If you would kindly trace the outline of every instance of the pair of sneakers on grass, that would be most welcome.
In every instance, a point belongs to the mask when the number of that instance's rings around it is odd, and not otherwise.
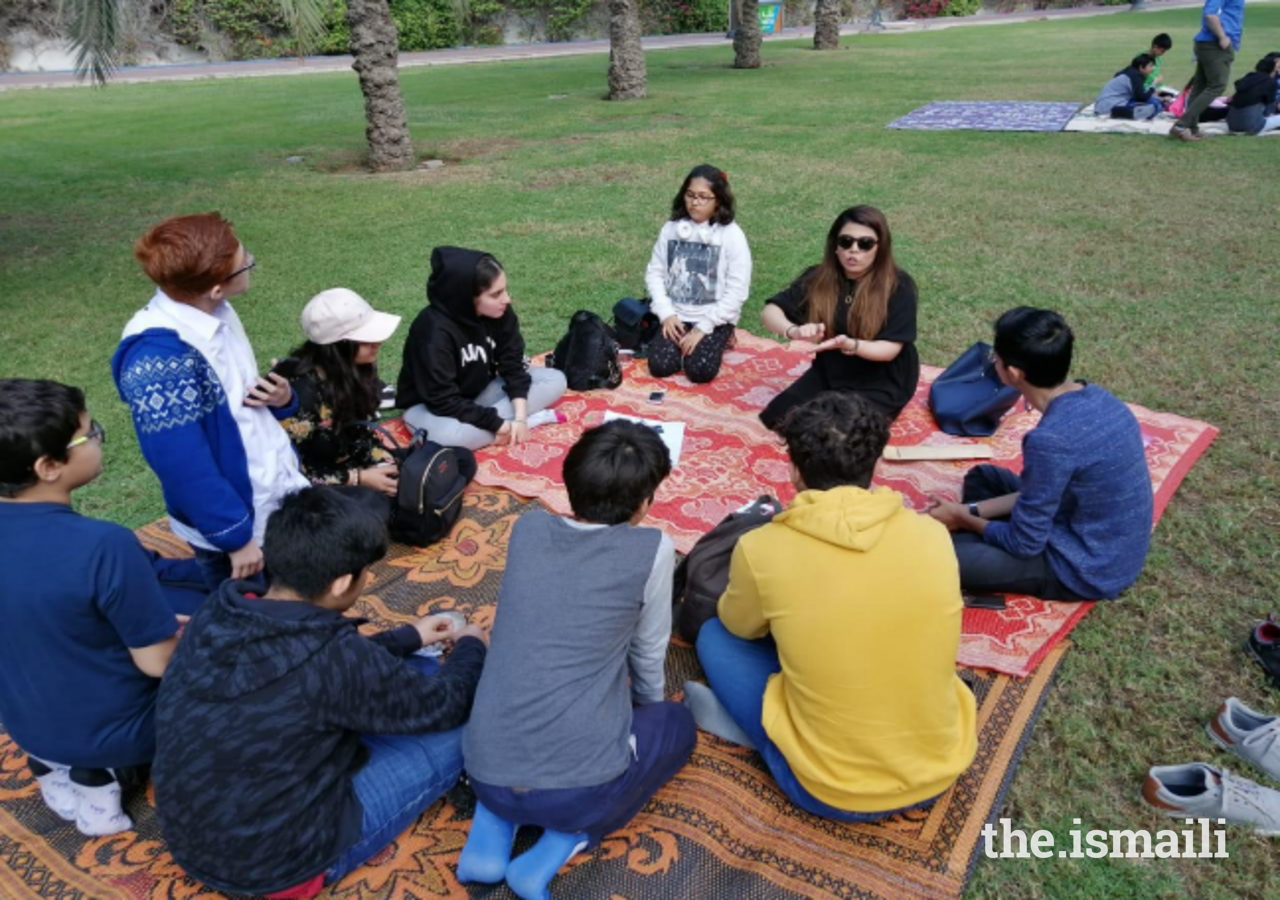
[[[1183,765],[1151,767],[1143,786],[1143,801],[1169,816],[1219,819],[1231,824],[1243,825],[1269,836],[1280,836],[1280,792],[1236,775],[1223,768],[1198,762]],[[1221,704],[1216,715],[1205,727],[1209,738],[1224,749],[1244,759],[1275,782],[1280,783],[1280,716],[1266,715],[1231,697]],[[1246,642],[1245,649],[1269,675],[1273,685],[1280,687],[1280,624],[1272,616],[1256,625]]]

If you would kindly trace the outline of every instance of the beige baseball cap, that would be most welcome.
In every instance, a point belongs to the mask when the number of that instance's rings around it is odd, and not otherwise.
[[[360,295],[346,288],[334,288],[319,293],[306,304],[300,316],[301,328],[308,340],[321,345],[328,345],[344,339],[363,343],[383,343],[396,331],[401,320],[399,316],[376,311]]]

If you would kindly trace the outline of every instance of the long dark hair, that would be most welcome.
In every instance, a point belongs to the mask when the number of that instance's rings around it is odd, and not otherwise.
[[[372,364],[356,364],[355,359],[359,351],[359,343],[348,340],[341,340],[331,344],[319,344],[307,341],[292,351],[291,355],[297,357],[300,363],[296,371],[297,375],[314,372],[321,387],[323,399],[330,407],[334,424],[339,431],[352,422],[371,419],[378,407],[376,383],[376,367]]]
[[[808,318],[811,323],[824,323],[828,337],[836,334],[836,318],[847,278],[836,254],[836,243],[842,229],[852,223],[872,228],[878,240],[876,257],[870,270],[857,281],[853,302],[848,310],[847,334],[862,340],[873,340],[883,327],[887,317],[889,300],[897,287],[898,275],[892,252],[891,232],[884,214],[872,206],[860,205],[843,210],[829,230],[822,262],[811,274],[807,284]]]
[[[702,178],[708,182],[717,202],[717,210],[713,220],[724,227],[735,220],[735,199],[728,182],[727,174],[715,166],[708,164],[702,164],[693,168],[685,178],[673,201],[670,220],[676,221],[690,217],[684,197],[692,180],[696,178]]]

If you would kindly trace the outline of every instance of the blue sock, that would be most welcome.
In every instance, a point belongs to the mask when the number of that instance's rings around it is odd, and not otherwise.
[[[458,880],[463,883],[476,883],[495,884],[502,881],[509,863],[517,826],[500,818],[490,811],[481,803],[477,802],[474,815],[466,842],[459,858],[457,869]]]
[[[587,835],[582,833],[568,834],[547,829],[534,846],[507,866],[506,879],[508,886],[523,900],[550,900],[549,883],[561,867],[589,844]]]

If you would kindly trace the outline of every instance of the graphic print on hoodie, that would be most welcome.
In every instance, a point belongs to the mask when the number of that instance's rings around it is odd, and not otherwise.
[[[503,420],[494,408],[478,405],[473,401],[497,375],[504,378],[506,393],[512,400],[526,398],[532,380],[525,366],[524,343],[514,309],[509,306],[500,319],[479,316],[475,308],[477,264],[490,253],[455,247],[435,247],[431,256],[431,270],[426,289],[428,304],[413,321],[404,347],[403,362],[397,385],[397,405],[404,410],[422,403],[435,416],[450,418],[495,433],[502,427]]]

